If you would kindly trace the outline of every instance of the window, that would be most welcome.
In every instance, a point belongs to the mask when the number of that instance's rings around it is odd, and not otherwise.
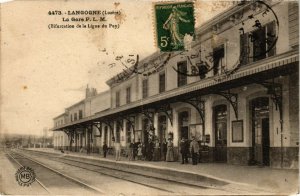
[[[71,123],[73,120],[73,118],[72,113],[70,117]]]
[[[185,61],[181,62],[180,61],[177,65],[177,69],[178,71],[177,75],[177,79],[178,87],[182,86],[187,84],[187,62]]]
[[[127,87],[129,88],[126,88],[126,102],[127,104],[131,102],[131,87]]]
[[[165,72],[163,72],[159,74],[159,93],[161,93],[165,91]]]
[[[240,60],[242,65],[243,65],[263,59],[271,56],[275,55],[276,51],[275,42],[276,37],[275,26],[275,22],[273,21],[262,27],[250,32],[240,35]]]
[[[77,113],[74,113],[74,121],[78,120],[77,119]]]
[[[222,72],[222,68],[223,70],[225,65],[224,50],[224,45],[218,47],[213,49],[213,71],[214,75],[221,74]]]
[[[148,79],[144,79],[142,83],[142,94],[143,98],[149,97],[148,96]]]
[[[82,119],[83,118],[83,114],[82,110],[79,110],[79,119]]]
[[[120,91],[117,91],[116,94],[116,107],[119,107],[120,105]]]

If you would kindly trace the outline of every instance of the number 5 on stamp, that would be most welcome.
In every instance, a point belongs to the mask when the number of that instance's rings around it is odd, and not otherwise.
[[[172,3],[168,2],[168,3],[154,3],[155,18],[156,32],[157,45],[161,51],[167,52],[174,51],[180,51],[184,50],[185,37],[194,37],[194,6],[193,2],[176,2]]]

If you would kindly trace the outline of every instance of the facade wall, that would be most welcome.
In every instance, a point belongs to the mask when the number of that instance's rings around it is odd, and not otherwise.
[[[63,114],[62,114],[59,116],[53,119],[54,125],[54,127],[57,127],[62,125],[66,123],[67,119],[67,114],[65,113]]]
[[[110,108],[110,93],[109,91],[105,91],[95,96],[85,99],[85,117],[93,115],[96,113],[106,110]]]
[[[200,95],[205,107],[204,111],[205,117],[203,122],[196,108],[190,104],[183,102],[174,102],[170,104],[173,123],[166,117],[165,133],[160,135],[161,126],[160,117],[166,114],[154,112],[153,120],[154,134],[159,137],[160,141],[169,137],[169,133],[172,133],[176,159],[179,159],[179,142],[186,129],[188,133],[187,139],[191,139],[192,134],[196,134],[197,138],[202,146],[209,147],[202,162],[223,162],[233,164],[249,165],[254,164],[269,165],[273,167],[296,167],[299,149],[299,87],[298,70],[293,74],[285,76],[279,76],[265,82],[280,84],[282,88],[282,120],[278,108],[268,89],[262,84],[254,83],[231,88],[229,92],[237,95],[237,117],[231,103],[225,97],[215,94]],[[85,104],[85,117],[107,109],[110,104],[110,109],[126,105],[126,88],[130,87],[130,103],[142,100],[148,100],[159,95],[159,76],[160,72],[165,72],[165,90],[169,92],[179,92],[191,83],[199,85],[209,77],[214,75],[213,70],[206,74],[206,78],[194,77],[187,77],[187,84],[178,88],[178,75],[176,71],[178,62],[186,62],[188,73],[192,73],[190,68],[198,62],[199,58],[188,61],[187,57],[175,52],[172,57],[161,70],[148,76],[137,74],[126,80],[118,83],[108,82],[111,88],[105,95],[86,99]],[[198,30],[198,36],[191,51],[187,55],[196,54],[200,49],[202,58],[209,56],[217,47],[224,45],[224,54],[223,65],[225,69],[231,69],[236,66],[239,60],[241,48],[240,43],[240,28],[243,27],[245,33],[250,33],[254,30],[252,20],[241,21],[233,25],[228,19],[228,18],[220,19],[220,26],[214,24],[206,31]],[[123,150],[127,149],[130,141],[144,141],[145,128],[144,124],[145,114],[135,113],[134,131],[131,131],[129,141],[126,118],[117,125],[117,120],[112,119],[113,125],[112,129],[103,123],[100,132],[94,127],[93,132],[93,151],[101,153],[103,143],[107,143],[110,148],[115,144],[112,138],[119,138]],[[272,7],[279,20],[279,28],[274,31],[279,35],[275,50],[275,55],[286,53],[296,46],[295,26],[298,26],[298,13],[294,12],[297,8],[291,7],[292,3],[274,2]],[[269,11],[268,17],[258,16],[262,26],[276,21]],[[232,132],[238,129],[232,125],[241,122],[241,138],[235,141],[237,134]],[[148,96],[143,99],[143,82],[146,78],[148,82]],[[158,53],[144,60],[141,64],[158,60]],[[70,114],[82,109],[83,104],[79,104],[69,109]],[[181,123],[180,114],[185,111],[188,117],[183,126]],[[249,62],[240,69],[246,70],[256,62]],[[245,10],[245,15],[253,14],[254,10]],[[116,105],[116,95],[119,91],[119,106]],[[226,108],[226,112],[216,110],[221,107]],[[210,138],[208,142],[204,142],[206,136]],[[268,63],[267,57],[261,62]],[[212,26],[219,26],[215,31]],[[118,137],[117,126],[120,130]],[[222,73],[215,73],[216,77]],[[87,135],[85,135],[85,147]]]
[[[233,25],[229,22],[222,23],[221,27],[215,33],[211,30],[201,34],[201,41],[201,45],[197,44],[192,49],[187,55],[196,54],[201,49],[202,53],[201,54],[202,58],[211,55],[213,49],[221,45],[224,45],[225,54],[224,63],[225,68],[230,69],[236,65],[240,57],[240,33],[239,29],[243,26],[245,34],[254,30],[253,25],[253,21],[247,19],[242,26],[242,22]],[[138,93],[131,97],[135,97],[131,101],[142,100],[142,82],[145,78],[149,80],[148,95],[150,97],[159,94],[159,74],[161,71],[165,71],[166,77],[166,91],[172,90],[178,88],[177,81],[177,72],[173,69],[177,69],[177,63],[182,61],[187,62],[188,72],[191,73],[191,65],[187,59],[186,56],[175,53],[164,68],[164,69],[159,72],[152,74],[149,76],[145,76],[141,74],[137,74],[130,79],[112,86],[111,90],[112,102],[112,107],[115,108],[115,95],[117,91],[121,92],[120,99],[120,105],[126,104],[125,99],[126,98],[125,91],[127,86],[135,86],[131,89],[138,89],[138,91],[135,90],[131,93]],[[279,36],[289,34],[289,4],[284,2],[276,2],[272,7],[278,18],[279,24],[278,40],[276,46],[276,54],[281,54],[287,52],[289,49],[289,36]],[[271,22],[275,21],[275,17],[270,14],[270,17],[260,16],[262,15],[257,13],[256,18],[257,16],[262,25],[265,25]],[[193,83],[201,79],[198,77],[187,77],[187,84]],[[253,10],[245,10],[245,15],[249,15],[253,14]],[[190,60],[195,65],[199,59],[197,58]],[[214,75],[210,72],[207,75],[207,77]],[[213,36],[215,41],[211,41]],[[159,59],[156,56],[154,60]]]
[[[55,131],[53,135],[54,143],[54,149],[66,149],[69,144],[68,141],[68,136],[64,133],[66,132],[60,131]]]
[[[111,108],[115,108],[116,106],[116,92],[120,92],[120,106],[125,105],[126,103],[126,90],[129,86],[131,88],[130,93],[130,102],[134,102],[134,101],[138,100],[138,96],[139,90],[137,90],[138,88],[138,81],[136,76],[134,76],[126,81],[113,85],[110,90],[111,92]]]
[[[291,47],[297,47],[299,44],[299,6],[298,2],[290,2],[289,4],[288,11],[289,15],[288,20],[289,18],[289,42]]]
[[[75,119],[75,115],[77,116],[77,120],[79,120],[79,113],[80,109],[82,112],[82,116],[83,114],[82,118],[86,117],[85,116],[85,106],[84,101],[82,101],[80,102],[75,105],[68,108],[67,109],[69,114],[69,118],[70,122],[76,121]],[[72,115],[72,120],[71,118]]]

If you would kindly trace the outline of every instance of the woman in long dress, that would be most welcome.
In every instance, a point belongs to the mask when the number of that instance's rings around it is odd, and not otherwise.
[[[169,139],[167,144],[167,148],[166,161],[169,162],[173,162],[174,160],[174,154],[173,143],[171,139]]]

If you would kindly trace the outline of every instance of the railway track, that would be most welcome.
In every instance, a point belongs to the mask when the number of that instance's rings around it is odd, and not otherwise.
[[[167,184],[171,184],[175,186],[191,187],[195,189],[207,189],[212,187],[208,187],[199,185],[190,185],[192,184],[178,182],[172,179],[169,180],[151,176],[144,175],[140,172],[139,174],[128,171],[121,171],[120,169],[108,167],[78,160],[66,158],[64,157],[50,154],[46,154],[41,152],[32,152],[26,151],[26,154],[35,157],[35,158],[43,156],[50,160],[64,164],[70,166],[76,167],[81,169],[90,171],[95,172],[99,174],[123,180],[130,182],[147,187],[158,190],[163,191],[169,194],[174,192],[171,187],[166,187],[161,185]]]
[[[98,188],[92,186],[78,179],[76,179],[68,175],[50,167],[38,161],[31,158],[12,151],[6,152],[6,154],[10,160],[16,163],[20,166],[26,166],[34,169],[37,174],[35,181],[49,194],[67,194],[71,193],[75,190],[79,190],[86,194],[104,194],[104,192]],[[69,187],[66,189],[62,190],[63,187]]]
[[[161,180],[161,183],[156,182],[159,179],[155,179],[155,183],[153,184],[150,182],[152,178],[148,176],[144,176],[144,175],[121,171],[116,169],[107,168],[97,165],[80,161],[66,159],[62,157],[58,157],[46,155],[48,160],[49,159],[66,165],[98,173],[99,174],[115,178],[121,180],[127,181],[132,183],[144,186],[150,188],[154,189],[168,193],[176,193],[173,191],[165,188],[161,188],[159,185],[163,184],[162,183],[166,183],[166,181]],[[34,152],[34,153],[30,153],[31,156],[36,156],[35,153],[37,153],[41,155],[45,156],[45,154],[37,152]],[[30,158],[27,156],[23,155],[22,156]],[[158,185],[153,185],[156,184]]]

